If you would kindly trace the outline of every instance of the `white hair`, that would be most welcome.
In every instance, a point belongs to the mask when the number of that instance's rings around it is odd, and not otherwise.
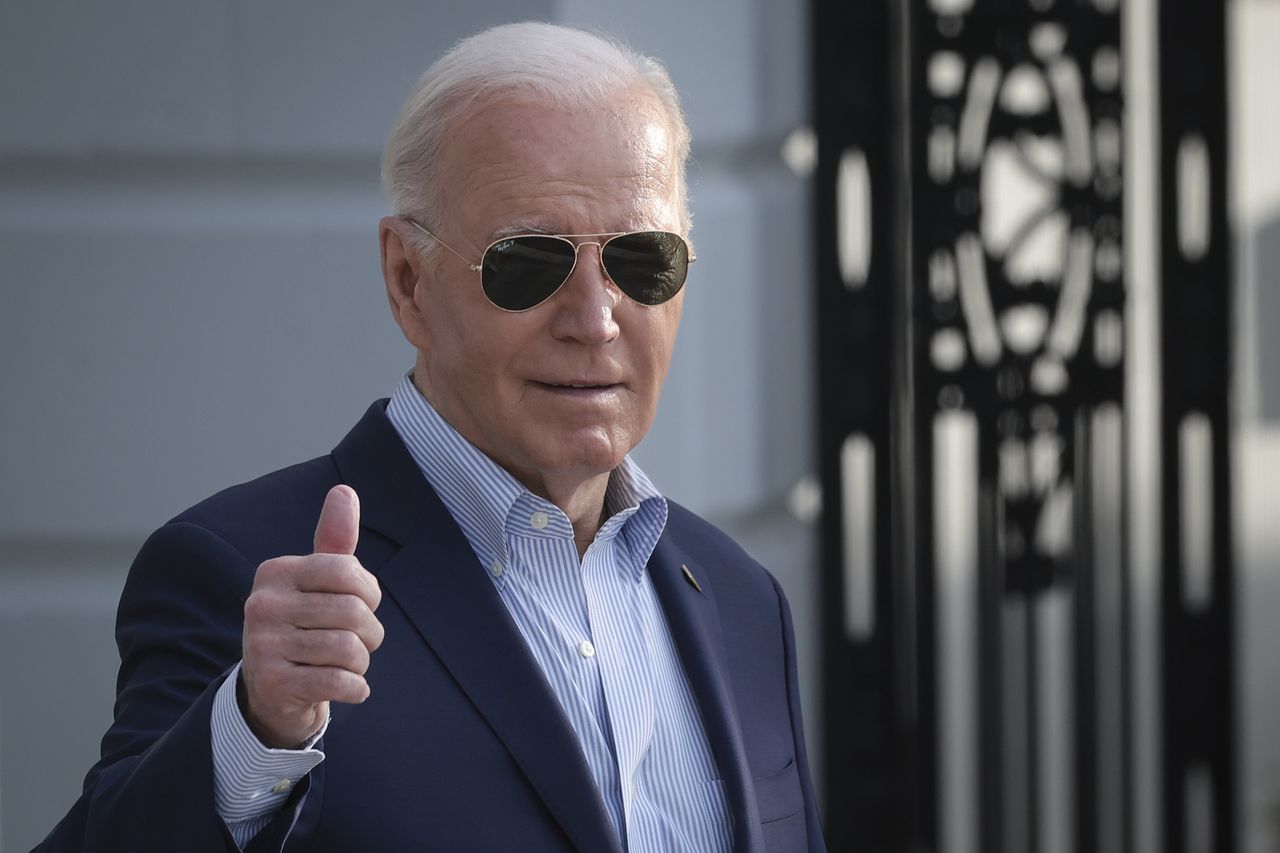
[[[687,234],[690,226],[684,165],[688,156],[690,135],[676,91],[664,67],[657,60],[637,52],[606,37],[546,23],[526,22],[497,26],[460,41],[424,73],[405,102],[390,135],[382,161],[381,178],[384,191],[395,215],[418,217],[434,230],[441,222],[436,166],[452,124],[477,104],[496,97],[517,97],[568,108],[595,107],[639,90],[653,94],[666,112],[673,138],[681,229]]]

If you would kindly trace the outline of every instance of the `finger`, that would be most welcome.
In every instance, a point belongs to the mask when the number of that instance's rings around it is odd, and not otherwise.
[[[295,559],[295,563],[289,571],[287,585],[301,592],[307,592],[347,594],[358,596],[372,609],[377,609],[381,599],[381,590],[376,578],[353,557],[348,555],[315,554]]]
[[[314,553],[354,555],[357,543],[359,530],[359,501],[356,492],[347,485],[339,484],[330,489],[323,504],[314,534]]]
[[[361,637],[352,631],[329,629],[295,629],[287,635],[282,645],[281,653],[285,660],[295,664],[341,668],[359,675],[367,673],[370,661],[370,653]]]
[[[281,615],[286,624],[300,629],[317,630],[339,630],[351,632],[358,636],[369,651],[376,650],[381,643],[384,635],[383,627],[365,601],[354,595],[325,593],[310,593],[284,603]]]
[[[365,677],[340,667],[293,664],[280,676],[289,682],[288,692],[305,704],[327,701],[337,701],[355,704],[363,702],[370,695],[370,689]]]

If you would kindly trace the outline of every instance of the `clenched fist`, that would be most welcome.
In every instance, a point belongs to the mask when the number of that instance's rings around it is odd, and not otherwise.
[[[377,581],[354,557],[359,527],[359,501],[355,491],[340,484],[328,491],[315,531],[313,555],[284,556],[265,561],[257,568],[253,588],[244,608],[242,709],[251,728],[266,747],[295,748],[319,730],[328,716],[330,701],[362,703],[371,691],[364,677],[372,654],[384,638],[383,627],[374,614],[382,596]]]

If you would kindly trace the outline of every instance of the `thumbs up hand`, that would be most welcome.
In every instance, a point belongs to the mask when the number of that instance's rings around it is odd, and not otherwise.
[[[377,582],[354,556],[359,530],[359,502],[355,491],[342,484],[329,490],[316,526],[313,555],[285,556],[265,561],[258,567],[251,593],[245,604],[243,646],[241,707],[249,726],[266,747],[295,748],[317,732],[328,717],[330,701],[361,703],[370,695],[365,676],[372,652],[380,646],[385,632],[374,614],[382,596]]]

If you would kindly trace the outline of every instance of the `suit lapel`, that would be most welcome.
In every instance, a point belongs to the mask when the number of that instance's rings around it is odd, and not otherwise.
[[[362,501],[362,523],[403,545],[382,567],[372,567],[386,593],[394,599],[503,743],[577,849],[621,852],[619,844],[575,734],[491,581],[487,577],[458,526],[426,482],[385,417],[382,404],[377,404],[333,453],[345,480],[356,489]]]
[[[661,538],[650,560],[648,568],[699,708],[711,748],[724,781],[728,804],[734,821],[734,850],[738,853],[757,853],[764,850],[758,811],[728,672],[723,637],[713,589],[705,572],[672,541],[670,522],[667,531]]]

